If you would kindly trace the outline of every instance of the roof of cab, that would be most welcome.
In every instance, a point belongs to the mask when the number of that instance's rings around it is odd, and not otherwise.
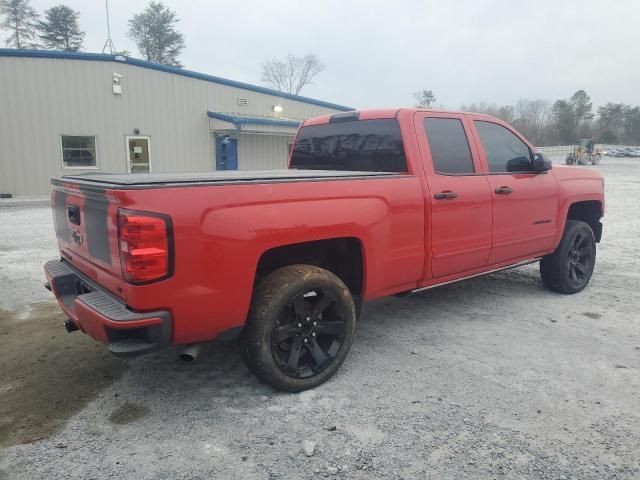
[[[451,110],[440,110],[415,107],[401,107],[403,108],[372,109],[356,110],[331,114],[327,114],[309,119],[303,122],[302,126],[320,125],[339,121],[358,120],[385,119],[396,118],[400,112],[408,111],[409,112],[428,112],[440,114],[469,115],[476,115],[491,118],[495,118],[489,115],[477,113]]]

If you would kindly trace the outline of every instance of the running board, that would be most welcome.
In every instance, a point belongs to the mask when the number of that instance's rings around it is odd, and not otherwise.
[[[409,294],[411,294],[438,287],[481,276],[505,270],[522,266],[537,262],[543,257],[538,257],[536,258],[530,259],[519,262],[515,264],[510,265],[490,270],[448,281],[427,286],[419,288],[409,291]]]

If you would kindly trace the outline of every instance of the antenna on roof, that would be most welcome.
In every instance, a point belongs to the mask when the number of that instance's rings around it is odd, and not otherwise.
[[[108,36],[106,41],[103,47],[102,51],[103,55],[107,49],[111,55],[115,55],[117,51],[111,37],[110,29],[109,12],[108,0],[105,0],[106,12],[107,32]]]

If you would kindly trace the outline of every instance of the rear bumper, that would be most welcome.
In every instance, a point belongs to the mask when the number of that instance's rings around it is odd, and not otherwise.
[[[62,310],[78,328],[98,341],[107,345],[107,349],[117,356],[134,356],[148,353],[171,345],[172,319],[169,311],[137,312],[133,311],[105,290],[87,278],[63,260],[51,260],[45,264],[44,269],[47,280],[47,286],[54,294]]]

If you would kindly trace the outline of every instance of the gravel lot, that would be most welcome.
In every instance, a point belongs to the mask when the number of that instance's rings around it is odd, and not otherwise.
[[[604,158],[599,168],[606,176],[607,208],[603,241],[591,285],[579,295],[565,296],[544,290],[535,264],[402,298],[389,298],[367,305],[351,354],[336,377],[317,389],[297,394],[281,394],[258,382],[243,365],[234,343],[211,344],[195,364],[179,363],[173,350],[124,362],[108,356],[86,336],[62,332],[62,316],[42,286],[41,262],[56,255],[49,209],[0,209],[0,341],[3,365],[0,382],[0,478],[23,479],[41,478],[232,479],[308,478],[473,479],[481,478],[574,479],[640,478],[640,259],[637,254],[640,223],[637,216],[640,194],[640,160]],[[303,454],[303,441],[316,442],[312,457]]]

